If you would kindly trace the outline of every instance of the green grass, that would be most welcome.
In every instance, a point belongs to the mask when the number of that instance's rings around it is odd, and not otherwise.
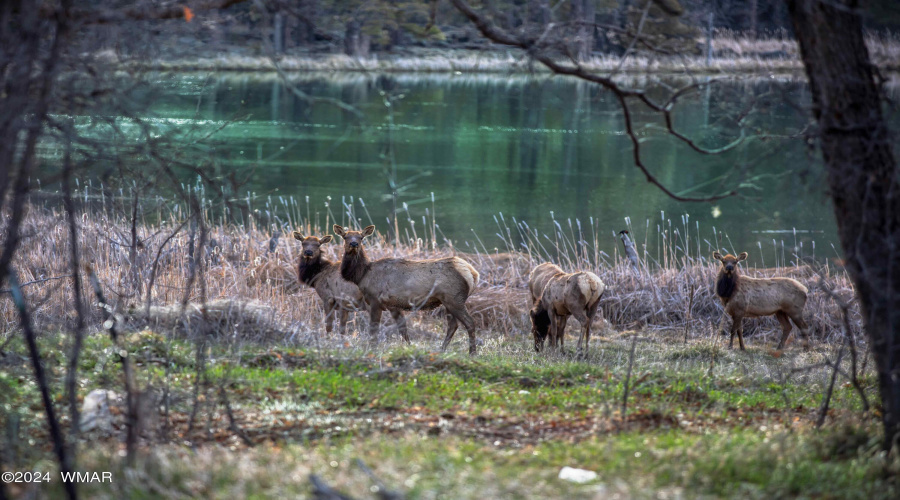
[[[186,430],[197,372],[195,344],[146,331],[128,335],[127,346],[139,386],[167,387],[171,397],[169,435],[143,442],[140,472],[124,472],[119,453],[121,434],[83,436],[81,468],[114,472],[115,484],[84,486],[89,497],[151,498],[161,496],[265,498],[309,493],[308,473],[317,473],[332,485],[361,497],[371,497],[371,481],[352,462],[361,457],[385,483],[413,498],[527,498],[611,496],[656,497],[661,495],[747,497],[888,498],[897,494],[898,461],[880,454],[877,419],[861,414],[859,396],[843,381],[836,386],[826,427],[818,432],[812,426],[830,372],[823,367],[792,371],[833,356],[829,345],[807,354],[793,349],[776,358],[764,349],[729,351],[714,339],[681,343],[654,333],[637,342],[631,377],[627,376],[631,341],[627,336],[597,342],[584,359],[568,354],[535,354],[524,339],[492,338],[476,358],[465,355],[462,341],[447,355],[394,343],[372,350],[331,343],[325,348],[208,342],[200,405],[194,429]],[[11,341],[0,369],[0,426],[16,417],[20,424],[16,471],[53,466],[40,400],[20,338]],[[122,389],[119,353],[106,335],[88,336],[80,364],[80,396],[96,388]],[[58,411],[67,426],[67,409],[61,393],[68,345],[61,335],[45,335],[40,342]],[[561,481],[556,477],[562,466],[586,468],[598,472],[599,480],[583,486]],[[230,430],[216,389],[225,388],[238,425],[256,446],[248,449]],[[874,401],[874,379],[867,375],[862,381]],[[628,409],[621,414],[626,378],[629,384]],[[51,497],[59,493],[53,483],[43,491]]]

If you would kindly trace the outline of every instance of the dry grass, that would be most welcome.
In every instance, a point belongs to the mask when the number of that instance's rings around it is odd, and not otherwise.
[[[793,72],[803,70],[796,42],[786,35],[754,39],[739,33],[720,30],[712,40],[713,57],[708,65],[702,49],[694,54],[671,56],[642,52],[631,55],[620,65],[620,57],[616,55],[597,55],[582,63],[585,69],[596,72],[652,73],[689,71],[707,73],[720,73]],[[306,54],[281,56],[278,64],[288,72],[307,71],[327,72],[338,71],[365,72],[501,73],[548,71],[540,65],[533,63],[516,52],[506,50],[420,49],[409,49],[401,53],[377,54],[367,58],[356,58],[340,54]],[[271,58],[260,56],[250,56],[225,53],[215,57],[175,59],[131,62],[127,64],[155,70],[242,71],[275,71]],[[900,70],[900,39],[893,35],[873,34],[866,38],[873,61],[884,70]],[[705,47],[705,37],[697,40],[697,47]],[[115,55],[104,53],[99,56],[109,59]]]
[[[129,222],[102,211],[87,213],[81,220],[81,258],[95,271],[121,318],[146,321],[148,310],[152,321],[170,325],[195,325],[203,315],[197,304],[207,301],[207,313],[215,329],[241,338],[280,342],[319,342],[325,337],[320,301],[311,288],[298,286],[295,278],[298,249],[291,238],[272,237],[273,232],[301,226],[306,233],[319,234],[337,218],[326,209],[325,225],[310,222],[296,202],[287,199],[280,208],[267,204],[271,224],[263,224],[253,217],[244,225],[211,224],[200,277],[188,296],[189,305],[183,316],[181,306],[190,269],[190,246],[200,238],[185,226],[161,248],[179,224],[160,213],[153,217],[161,222],[139,224],[136,232],[143,243],[132,253]],[[404,230],[408,237],[394,245],[378,235],[368,250],[372,258],[397,256],[415,259],[459,255],[471,261],[481,274],[481,282],[468,303],[483,338],[529,336],[528,311],[530,304],[525,283],[532,266],[551,259],[568,271],[592,269],[609,287],[601,302],[604,321],[598,321],[599,335],[608,327],[617,330],[677,331],[693,338],[711,336],[722,318],[722,308],[711,287],[717,268],[702,256],[708,254],[690,236],[673,246],[670,241],[676,230],[655,235],[661,242],[655,256],[644,250],[645,268],[639,274],[617,255],[609,256],[599,250],[600,221],[593,220],[583,229],[580,220],[565,229],[558,223],[556,235],[543,235],[514,219],[510,224],[500,215],[501,233],[507,234],[506,253],[460,253],[446,242],[438,246],[439,226],[432,221]],[[66,221],[59,212],[32,207],[23,227],[25,236],[14,264],[22,282],[69,275]],[[789,266],[763,270],[745,269],[751,275],[794,275],[811,290],[805,313],[815,340],[832,341],[841,338],[841,313],[831,297],[819,289],[819,275],[805,267]],[[35,283],[24,287],[37,322],[43,329],[58,330],[74,322],[70,278]],[[437,342],[442,335],[443,319],[438,312],[411,314],[410,326],[414,338]],[[745,321],[751,343],[774,342],[781,334],[776,320],[767,318]],[[845,273],[824,270],[826,283],[847,297],[852,297],[852,285]],[[351,314],[350,336],[339,341],[356,343],[367,319],[365,313]],[[17,319],[10,301],[3,301],[0,309],[5,331],[15,331]],[[859,308],[854,303],[849,324],[862,341]],[[344,205],[348,213],[336,220],[345,224],[359,219],[352,206]],[[329,245],[325,251],[331,259],[339,259],[340,245]],[[158,255],[157,269],[152,295],[147,288]],[[99,313],[90,306],[92,324],[99,326]]]

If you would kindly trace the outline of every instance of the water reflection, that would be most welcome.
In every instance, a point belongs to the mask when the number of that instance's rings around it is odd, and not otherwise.
[[[741,196],[710,204],[683,204],[664,196],[633,166],[631,146],[623,131],[623,116],[612,96],[585,82],[553,76],[339,75],[305,75],[293,76],[293,84],[309,95],[339,99],[360,109],[366,117],[361,123],[353,114],[325,104],[313,105],[293,94],[278,79],[256,75],[195,75],[159,76],[152,112],[162,120],[209,120],[210,131],[235,116],[250,117],[225,128],[215,136],[224,143],[213,158],[225,169],[254,171],[248,187],[259,195],[309,196],[314,206],[320,206],[326,196],[364,198],[374,223],[384,225],[392,208],[384,148],[388,112],[383,94],[403,95],[393,103],[393,150],[397,183],[407,185],[399,195],[414,219],[421,219],[433,193],[441,231],[461,248],[473,244],[473,229],[489,248],[505,248],[495,233],[501,232],[493,215],[500,213],[549,234],[555,227],[549,213],[567,227],[567,220],[596,221],[598,248],[611,254],[617,242],[613,235],[631,218],[638,242],[645,242],[644,231],[651,232],[650,246],[659,232],[681,227],[696,239],[692,254],[707,252],[709,246],[760,253],[771,264],[777,251],[791,255],[795,235],[791,231],[787,250],[779,249],[782,234],[760,232],[799,229],[796,246],[828,248],[837,241],[830,205],[823,194],[823,175],[817,158],[799,134],[808,123],[805,83],[790,77],[733,80],[702,88],[678,100],[674,113],[674,127],[711,148],[733,140],[739,118],[751,134],[766,134],[720,156],[697,155],[662,131],[660,117],[636,104],[634,110],[647,164],[660,180],[677,192],[688,194],[720,191],[742,179]],[[641,76],[623,80],[627,85],[648,88],[651,98],[660,102],[686,80]],[[681,219],[683,213],[691,213],[689,228]]]

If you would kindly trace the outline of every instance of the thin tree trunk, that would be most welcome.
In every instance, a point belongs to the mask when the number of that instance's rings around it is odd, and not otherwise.
[[[889,132],[882,113],[882,92],[876,80],[877,70],[872,64],[865,44],[859,2],[855,0],[835,0],[831,2],[816,0],[789,0],[788,7],[808,77],[813,103],[813,112],[818,124],[819,140],[828,174],[831,194],[847,268],[856,286],[866,329],[872,344],[879,378],[879,388],[883,406],[884,446],[890,450],[900,436],[900,184]]]
[[[77,376],[79,359],[82,348],[85,323],[82,293],[82,283],[79,266],[80,262],[78,246],[78,235],[77,218],[74,201],[72,195],[72,172],[73,168],[68,146],[64,159],[63,176],[63,198],[68,223],[70,246],[70,268],[73,279],[73,303],[76,315],[76,324],[73,331],[73,340],[66,377],[66,390],[70,408],[71,430],[71,445],[72,454],[76,456],[77,442],[80,431],[80,426],[77,393]]]
[[[55,412],[41,357],[37,346],[36,335],[33,329],[30,316],[15,273],[11,271],[6,275],[11,288],[13,300],[17,309],[28,349],[36,381],[40,392],[45,413],[47,418],[49,431],[54,451],[60,464],[60,471],[64,474],[69,474],[73,471],[71,458],[66,449],[63,433]],[[71,481],[64,481],[63,486],[67,496],[71,500],[76,500],[78,496],[75,483]]]

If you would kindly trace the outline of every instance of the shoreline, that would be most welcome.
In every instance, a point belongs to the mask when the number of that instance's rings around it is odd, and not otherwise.
[[[521,51],[495,48],[486,50],[425,48],[421,47],[391,52],[378,52],[363,58],[334,53],[300,52],[278,56],[276,60],[281,70],[287,73],[309,72],[476,74],[552,74],[543,65],[527,58]],[[803,66],[795,41],[786,39],[769,39],[753,40],[730,37],[713,38],[713,55],[707,64],[705,55],[662,56],[634,53],[623,61],[621,56],[613,54],[597,54],[580,64],[590,72],[620,75],[639,75],[680,73],[701,76],[803,73]],[[249,54],[241,48],[225,49],[184,57],[164,57],[151,61],[122,60],[111,50],[95,54],[99,59],[131,69],[157,71],[274,72],[278,71],[271,55]],[[868,39],[869,50],[875,64],[884,72],[900,72],[900,40],[873,36]]]

